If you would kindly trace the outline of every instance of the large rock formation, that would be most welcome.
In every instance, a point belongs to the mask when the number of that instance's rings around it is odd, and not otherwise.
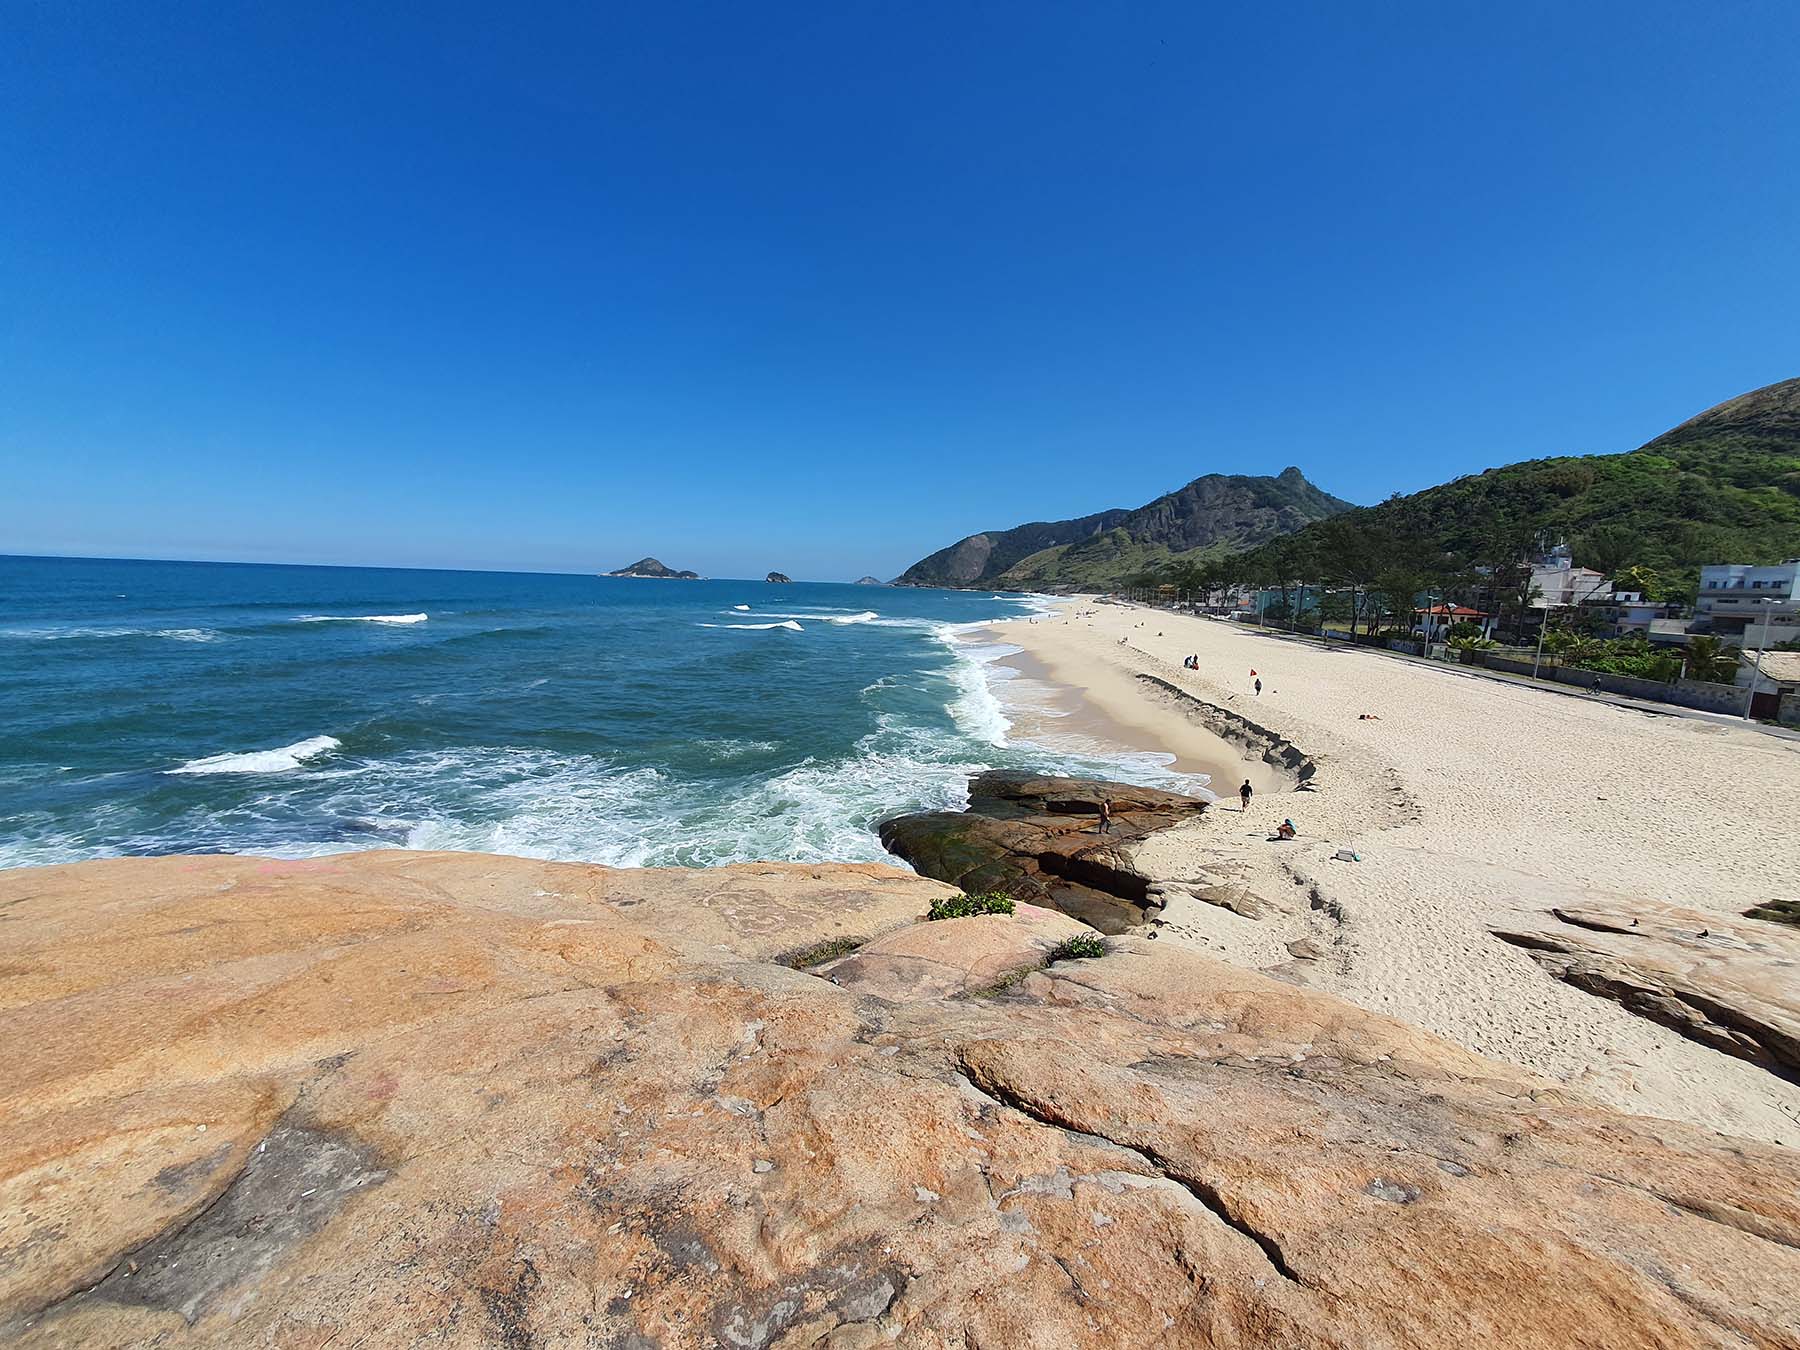
[[[0,875],[0,1340],[18,1346],[905,1346],[1732,1347],[1800,1344],[1800,1158],[1790,1151],[1600,1110],[1510,1069],[1349,1005],[1137,938],[1115,939],[1106,957],[1042,965],[1045,916],[973,919],[945,938],[907,925],[945,887],[886,868],[771,866],[692,872],[626,872],[485,856],[383,853],[282,864],[243,858],[142,859]],[[828,979],[779,963],[886,933]],[[944,971],[968,949],[970,979],[919,988],[903,970]]]
[[[1560,907],[1494,926],[1496,937],[1525,949],[1551,974],[1578,989],[1619,1002],[1626,1009],[1713,1048],[1763,1066],[1784,1077],[1800,1082],[1800,933],[1755,918],[1735,920],[1670,905],[1647,901]]]
[[[881,585],[886,584],[875,577],[866,575],[859,578],[852,584],[860,585]]]
[[[646,557],[626,567],[606,574],[610,577],[616,577],[646,579],[699,579],[699,574],[692,571],[670,569],[653,557]]]
[[[772,584],[788,584],[792,582],[792,578],[780,572],[770,571],[765,578],[765,582]]]
[[[1159,901],[1150,891],[1155,882],[1132,863],[1130,846],[1150,834],[1203,814],[1210,803],[1198,798],[1102,780],[1048,777],[995,769],[972,777],[968,811],[917,813],[890,818],[878,826],[883,846],[927,876],[951,883],[968,892],[1001,891],[1029,903],[1061,911],[1105,933],[1119,933],[1142,922]],[[1107,833],[1099,832],[1098,809],[1102,799],[1109,803],[1113,820]]]

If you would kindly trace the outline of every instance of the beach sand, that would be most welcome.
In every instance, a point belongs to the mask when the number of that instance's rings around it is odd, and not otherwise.
[[[1326,955],[1306,965],[1306,982],[1571,1086],[1619,1108],[1793,1145],[1800,1142],[1800,1087],[1550,978],[1525,952],[1493,938],[1488,921],[1585,901],[1658,900],[1734,917],[1756,902],[1793,893],[1800,870],[1800,836],[1791,815],[1800,790],[1800,746],[1752,730],[1633,711],[1348,648],[1324,649],[1218,621],[1108,605],[1068,605],[1053,617],[996,625],[991,635],[1023,649],[1044,675],[1068,686],[1115,741],[1172,752],[1212,773],[1222,803],[1203,821],[1152,838],[1138,855],[1146,870],[1167,879],[1232,877],[1277,908],[1259,921],[1187,898],[1171,903],[1160,935],[1263,970],[1289,962],[1288,942],[1309,937]],[[1296,791],[1263,763],[1250,764],[1139,675],[1149,674],[1290,740],[1318,764],[1311,790]],[[1267,833],[1290,815],[1303,835],[1296,843],[1269,843]],[[1240,813],[1234,790],[1241,772],[1259,788],[1247,814]],[[1362,854],[1359,864],[1332,860],[1340,847]],[[1252,694],[1251,669],[1262,675],[1264,694]],[[1197,672],[1180,664],[1197,652]]]

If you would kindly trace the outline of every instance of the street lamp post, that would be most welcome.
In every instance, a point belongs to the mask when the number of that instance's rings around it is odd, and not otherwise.
[[[1761,675],[1761,661],[1766,648],[1773,601],[1765,596],[1760,602],[1764,608],[1761,633],[1757,654],[1752,664],[1747,686],[1746,698],[1743,716],[1745,720],[1752,720],[1752,709],[1757,683]]]
[[[1540,623],[1540,628],[1534,661],[1532,676],[1534,679],[1538,678],[1543,648],[1544,639],[1548,624],[1549,614],[1553,606],[1547,602],[1544,606],[1544,616]]]

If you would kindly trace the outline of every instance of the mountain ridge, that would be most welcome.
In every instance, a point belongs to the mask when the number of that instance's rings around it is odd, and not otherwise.
[[[1030,522],[1010,529],[972,534],[917,561],[895,580],[897,585],[1026,589],[1103,583],[1178,558],[1203,556],[1250,547],[1353,507],[1312,484],[1296,466],[1274,476],[1206,474],[1135,509],[1113,508],[1066,520]]]

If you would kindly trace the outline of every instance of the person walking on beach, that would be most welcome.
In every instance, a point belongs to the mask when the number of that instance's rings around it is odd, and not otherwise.
[[[1103,834],[1110,832],[1111,818],[1110,802],[1103,798],[1098,805],[1098,819],[1096,833]]]
[[[1254,692],[1258,697],[1262,691],[1262,681],[1258,677],[1254,682]]]
[[[1240,787],[1239,792],[1242,810],[1247,811],[1253,792],[1251,782],[1247,778]]]

